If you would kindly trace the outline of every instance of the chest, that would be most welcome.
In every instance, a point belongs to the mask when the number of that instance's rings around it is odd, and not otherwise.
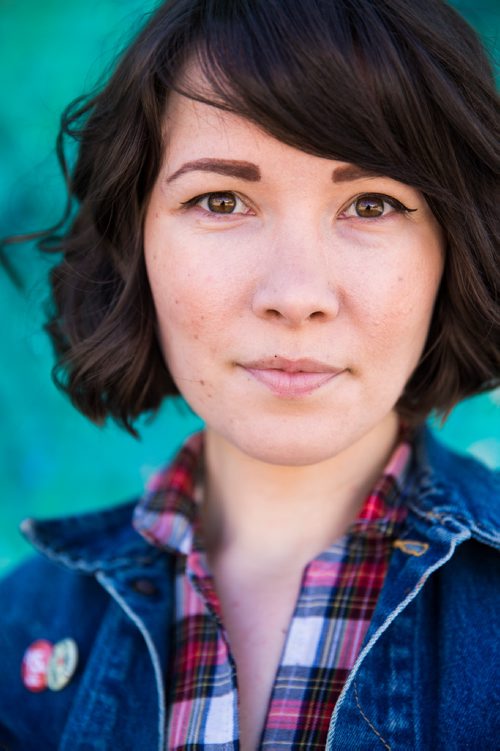
[[[324,748],[333,707],[361,645],[375,599],[372,585],[367,590],[366,577],[357,578],[344,544],[334,547],[301,570],[277,573],[266,570],[265,577],[226,566],[222,573],[215,568],[200,566],[194,557],[187,575],[178,576],[176,640],[170,673],[173,677],[168,724],[170,748],[178,748],[176,738],[194,743],[225,744],[227,748],[239,747],[246,751],[284,747]],[[205,726],[200,727],[200,718],[207,718]],[[370,578],[371,583],[380,581],[379,577]],[[309,745],[312,736],[317,745]]]
[[[277,674],[300,589],[300,576],[292,581],[254,591],[249,587],[251,596],[242,596],[244,590],[238,588],[240,593],[234,592],[232,587],[223,588],[220,598],[222,614],[229,643],[236,665],[239,701],[238,703],[241,747],[243,751],[254,751],[259,747],[259,742],[269,709],[270,701]]]

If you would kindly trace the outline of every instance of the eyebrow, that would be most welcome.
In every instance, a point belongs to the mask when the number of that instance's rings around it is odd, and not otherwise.
[[[169,184],[181,176],[189,172],[196,171],[209,172],[237,178],[252,182],[257,182],[261,180],[261,173],[259,167],[253,163],[245,161],[230,160],[209,158],[204,158],[199,160],[189,161],[185,163],[171,175],[166,178],[166,183]],[[344,166],[340,166],[333,170],[332,175],[332,181],[335,183],[342,183],[364,178],[380,177],[379,174],[361,167],[354,164],[347,164]]]
[[[166,182],[170,183],[187,172],[196,171],[210,172],[254,182],[260,181],[261,177],[260,169],[254,164],[250,162],[208,158],[187,162],[171,175],[166,178]]]
[[[381,177],[380,173],[374,172],[354,164],[347,164],[344,166],[340,166],[333,170],[332,177],[332,181],[335,183],[340,183],[352,181],[359,179]]]

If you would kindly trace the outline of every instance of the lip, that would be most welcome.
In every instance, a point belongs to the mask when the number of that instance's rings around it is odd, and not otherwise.
[[[242,364],[242,366],[246,372],[269,389],[275,396],[290,399],[306,396],[321,387],[344,371],[319,361],[307,358],[294,360],[281,357],[273,357]]]

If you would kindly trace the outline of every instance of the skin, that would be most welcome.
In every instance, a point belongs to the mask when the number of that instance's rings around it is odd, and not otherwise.
[[[256,748],[281,650],[306,563],[346,530],[387,460],[397,438],[398,420],[394,407],[423,350],[443,269],[443,234],[421,194],[413,188],[383,176],[362,175],[350,165],[306,154],[278,141],[240,117],[173,94],[165,123],[165,159],[152,193],[145,220],[145,261],[157,313],[159,338],[170,372],[192,409],[205,420],[207,483],[202,513],[210,562],[238,672],[242,748]],[[300,394],[287,392],[288,375],[283,376],[284,389],[273,389],[254,376],[249,363],[276,355],[294,361],[305,357],[319,362],[333,374],[324,384]],[[381,216],[366,216],[366,205],[355,201],[366,193]],[[232,212],[220,213],[221,199]],[[215,170],[209,159],[224,160]],[[245,162],[234,175],[234,161]],[[412,211],[397,210],[400,203]]]
[[[151,197],[145,223],[145,259],[158,317],[159,335],[167,363],[183,395],[231,457],[241,452],[256,463],[296,467],[318,464],[341,455],[387,423],[394,429],[391,412],[422,352],[442,271],[443,255],[441,230],[420,193],[408,186],[384,177],[369,177],[333,184],[332,171],[343,163],[308,155],[273,139],[243,119],[174,94],[168,114],[166,158]],[[298,399],[278,398],[240,366],[276,354],[292,359],[310,357],[341,370],[341,374],[310,394]],[[254,182],[200,170],[191,170],[167,182],[184,163],[203,158],[235,159],[259,166],[262,180]],[[379,218],[359,218],[351,204],[359,194],[375,192],[391,196],[416,212],[398,212],[387,205]],[[208,214],[206,201],[197,206],[183,206],[185,202],[210,191],[231,191],[238,197],[233,214]]]

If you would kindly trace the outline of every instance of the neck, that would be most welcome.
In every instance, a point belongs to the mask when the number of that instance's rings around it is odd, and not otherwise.
[[[317,464],[305,466],[282,466],[265,463],[244,453],[208,428],[206,439],[206,457],[207,479],[203,521],[209,555],[213,561],[221,557],[242,561],[258,561],[263,568],[271,565],[275,567],[303,566],[343,534],[357,515],[367,495],[383,469],[394,446],[398,431],[397,415],[392,413],[371,431],[339,454]]]

